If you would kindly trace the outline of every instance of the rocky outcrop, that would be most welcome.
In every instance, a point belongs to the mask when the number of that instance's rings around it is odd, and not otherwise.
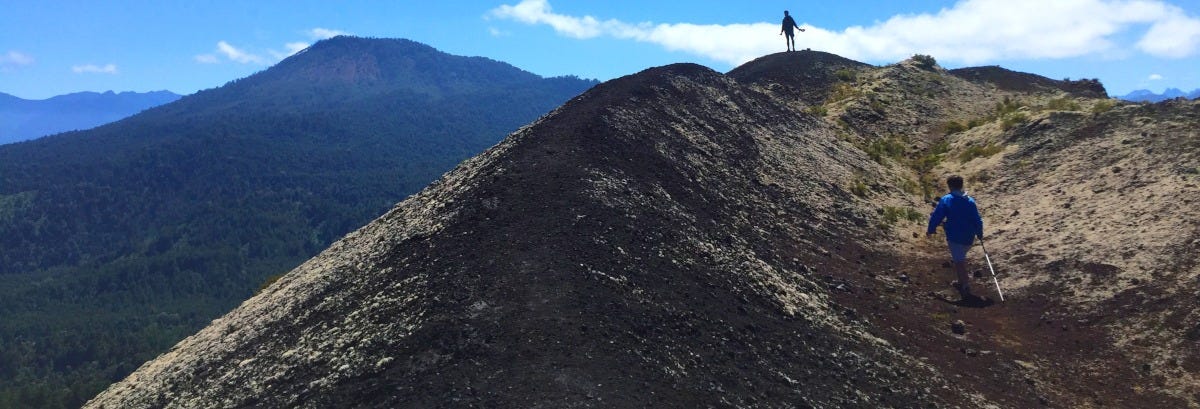
[[[1075,96],[1093,98],[1107,98],[1107,91],[1099,81],[1094,79],[1064,80],[1053,80],[1039,75],[1014,71],[997,66],[986,66],[982,67],[973,67],[950,70],[949,74],[976,82],[991,84],[1002,90],[1021,92],[1034,92],[1048,90],[1057,90],[1069,93]]]

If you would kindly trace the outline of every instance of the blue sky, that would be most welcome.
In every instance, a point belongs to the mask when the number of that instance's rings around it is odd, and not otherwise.
[[[76,91],[134,91],[167,90],[184,94],[215,87],[264,69],[302,47],[335,33],[413,39],[450,53],[491,57],[541,75],[571,75],[606,80],[654,66],[678,62],[696,62],[724,72],[749,59],[785,49],[778,25],[786,8],[807,31],[797,35],[798,47],[826,51],[877,65],[894,63],[916,53],[931,54],[946,68],[992,64],[1055,78],[1099,78],[1113,95],[1140,89],[1200,89],[1200,0],[1078,0],[746,1],[574,1],[558,0],[368,1],[178,0],[64,1],[0,0],[0,91],[33,100]]]

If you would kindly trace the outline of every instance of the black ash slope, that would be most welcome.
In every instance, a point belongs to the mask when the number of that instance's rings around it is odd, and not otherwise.
[[[854,242],[859,226],[869,222],[859,208],[839,203],[845,179],[857,172],[878,172],[877,165],[818,126],[816,120],[775,103],[768,96],[701,66],[681,64],[657,68],[599,85],[452,172],[438,182],[281,279],[279,283],[94,399],[88,407],[218,406],[395,407],[435,406],[594,407],[735,405],[757,407],[826,406],[911,406],[938,401],[967,402],[957,391],[928,395],[924,387],[945,382],[868,333],[853,315],[831,304],[818,270],[853,263],[847,258],[868,252]]]

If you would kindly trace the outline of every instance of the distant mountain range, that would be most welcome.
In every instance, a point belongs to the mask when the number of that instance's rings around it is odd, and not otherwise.
[[[374,219],[463,160],[497,143],[505,136],[597,83],[572,77],[545,78],[491,59],[450,55],[410,40],[339,37],[322,41],[264,71],[97,128],[0,146],[0,335],[0,407],[74,407],[253,294],[268,278],[293,268],[351,230]]]
[[[1196,89],[1189,92],[1185,92],[1176,88],[1169,88],[1160,94],[1145,89],[1137,90],[1117,98],[1134,102],[1157,102],[1182,97],[1189,99],[1193,99],[1200,98],[1200,89]]]
[[[140,92],[81,92],[57,96],[42,100],[28,100],[0,92],[0,144],[4,144],[22,141],[67,131],[88,129],[124,118],[150,108],[178,100],[182,96],[168,91]]]

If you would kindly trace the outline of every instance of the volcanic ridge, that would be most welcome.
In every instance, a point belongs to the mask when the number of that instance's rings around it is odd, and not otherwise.
[[[1196,313],[1200,214],[1190,210],[1200,195],[1199,102],[1133,104],[1109,100],[1098,81],[1059,81],[992,67],[946,71],[925,55],[879,68],[818,51],[767,55],[725,74],[694,64],[671,64],[602,83],[513,134],[278,280],[275,284],[93,399],[86,407],[1057,407],[1200,407],[1200,314]],[[963,174],[984,212],[990,254],[1008,299],[1001,303],[982,277],[975,284],[990,300],[966,304],[951,296],[942,239],[924,239],[924,218],[947,173]],[[989,276],[977,248],[970,253],[974,268]]]

